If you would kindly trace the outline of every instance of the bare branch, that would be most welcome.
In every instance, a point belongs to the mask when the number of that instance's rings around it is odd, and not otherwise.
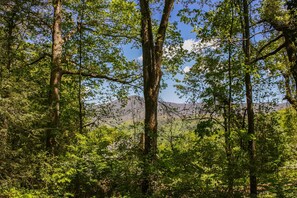
[[[255,33],[250,36],[249,39],[253,39],[252,38],[257,36],[258,35],[264,36],[263,35],[263,34],[270,33],[274,31],[271,29],[268,30],[265,30],[258,32]]]
[[[251,28],[255,26],[263,23],[264,21],[265,23],[265,21],[261,19],[262,20],[257,21],[253,23],[250,24],[252,25],[248,26]]]

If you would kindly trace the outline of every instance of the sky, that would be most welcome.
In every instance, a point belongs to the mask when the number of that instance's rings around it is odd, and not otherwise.
[[[193,51],[200,50],[200,51],[196,51],[201,53],[201,51],[204,47],[215,47],[214,42],[202,43],[197,39],[196,33],[192,32],[193,28],[191,25],[186,24],[182,23],[177,15],[178,12],[182,7],[181,3],[177,5],[175,5],[174,9],[171,14],[170,22],[174,22],[174,21],[178,22],[177,28],[180,32],[183,39],[183,48],[189,51],[189,52]],[[185,103],[187,98],[180,98],[176,92],[174,77],[169,76],[163,76],[168,88],[162,89],[159,96],[161,100],[169,102],[180,103]],[[141,49],[133,49],[129,46],[125,46],[124,53],[128,59],[142,61],[142,54]],[[184,79],[184,74],[190,71],[190,69],[194,63],[194,61],[190,61],[192,62],[187,62],[180,66],[179,74],[174,76],[180,80]],[[162,14],[153,14],[154,19],[160,20]],[[198,48],[194,48],[196,44],[200,44]],[[131,92],[131,96],[132,95],[136,94]]]
[[[174,10],[172,11],[170,20],[171,22],[176,21],[178,22],[178,29],[180,30],[183,40],[184,38],[183,48],[189,50],[187,51],[192,51],[194,46],[197,42],[196,38],[196,34],[192,32],[192,27],[189,25],[182,23],[177,16],[178,10],[181,9],[181,5],[175,5]],[[186,99],[187,98],[181,98],[177,95],[176,91],[177,91],[175,87],[173,86],[176,84],[173,78],[173,77],[165,76],[164,78],[167,85],[169,86],[161,91],[159,96],[161,100],[168,102],[181,103],[185,103]],[[131,45],[128,45],[124,47],[124,53],[127,58],[131,60],[137,60],[141,62],[142,60],[142,53],[141,49],[131,49]],[[188,62],[184,64],[180,67],[180,69],[179,74],[175,76],[175,78],[177,78],[181,80],[182,80],[184,76],[183,73],[188,72],[189,72],[190,68],[193,64],[193,62]],[[161,16],[162,15],[155,15],[155,17],[159,17],[160,20]],[[134,95],[133,91],[130,95]]]

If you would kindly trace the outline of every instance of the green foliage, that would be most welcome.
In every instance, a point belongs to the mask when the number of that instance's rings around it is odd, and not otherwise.
[[[82,47],[81,72],[107,76],[132,82],[124,85],[116,82],[109,83],[104,79],[92,79],[83,75],[82,80],[81,100],[83,104],[83,132],[78,134],[79,122],[79,75],[63,75],[61,83],[60,110],[61,116],[59,129],[55,131],[55,139],[58,152],[53,156],[46,151],[45,135],[49,125],[48,97],[51,66],[50,55],[51,51],[52,5],[50,1],[9,1],[5,0],[0,3],[0,127],[0,197],[141,197],[143,143],[140,138],[143,131],[143,122],[128,121],[113,127],[106,127],[107,123],[96,121],[104,115],[96,111],[97,106],[91,104],[96,98],[102,104],[117,98],[124,101],[132,87],[138,89],[142,82],[135,80],[141,77],[140,63],[125,56],[122,48],[129,46],[140,47],[140,14],[138,10],[138,4],[134,1],[117,0],[85,1],[72,0],[63,2],[62,32],[64,37],[73,30],[78,29],[79,21],[82,20],[81,36],[77,30],[63,45],[62,68],[68,71],[78,72],[80,66],[79,47]],[[180,76],[179,71],[185,60],[194,64],[183,80],[177,86],[181,94],[185,96],[191,101],[201,103],[201,113],[186,118],[165,116],[159,118],[158,157],[149,169],[155,179],[153,197],[230,197],[228,190],[231,181],[233,186],[232,193],[234,197],[246,197],[248,182],[248,140],[255,140],[257,147],[257,172],[259,187],[259,197],[296,197],[297,193],[297,146],[297,114],[292,108],[273,109],[273,103],[267,103],[276,98],[277,85],[285,94],[280,76],[285,72],[290,72],[290,68],[282,53],[255,64],[252,69],[244,63],[241,42],[240,8],[234,1],[226,0],[221,2],[203,1],[181,1],[183,6],[178,14],[181,21],[191,25],[201,44],[210,43],[216,44],[192,52],[182,49],[183,41],[181,32],[178,28],[180,24],[173,20],[169,23],[162,72]],[[258,17],[280,23],[294,24],[296,13],[294,1],[279,1],[263,0],[252,12],[252,22],[256,27]],[[255,102],[255,136],[247,135],[247,119],[245,113],[243,80],[245,71],[253,75]],[[267,35],[261,32],[262,38],[255,38],[253,42],[252,58],[271,52],[283,42],[282,38],[259,52],[256,48],[260,49],[266,45],[268,39],[273,39],[278,33],[274,32]],[[151,11],[159,13],[162,1],[155,1]],[[267,26],[258,28],[264,31]],[[208,9],[199,9],[201,5]]]
[[[205,120],[207,121],[202,121],[198,123],[196,129],[195,128],[195,132],[199,137],[203,138],[205,136],[211,136],[215,131],[214,126],[214,122],[211,120]]]

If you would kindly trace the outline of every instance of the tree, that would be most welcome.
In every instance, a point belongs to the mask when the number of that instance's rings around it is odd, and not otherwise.
[[[154,36],[152,19],[149,0],[140,0],[141,24],[141,30],[143,65],[144,94],[145,104],[145,118],[144,125],[145,137],[143,158],[144,160],[143,168],[143,172],[142,191],[144,195],[152,194],[152,187],[150,175],[149,167],[153,162],[156,158],[157,150],[157,128],[158,124],[157,115],[158,98],[160,87],[160,83],[162,75],[161,67],[162,63],[163,48],[166,32],[171,11],[173,7],[174,0],[165,0],[162,16],[157,32],[157,36]]]
[[[49,151],[54,149],[55,145],[55,135],[59,132],[60,114],[60,88],[62,76],[67,75],[77,75],[81,77],[83,76],[92,79],[101,79],[122,84],[129,84],[138,79],[138,75],[133,75],[135,71],[135,63],[132,61],[127,61],[125,57],[124,58],[117,46],[112,46],[103,39],[101,37],[105,36],[114,38],[113,41],[115,45],[120,43],[126,39],[136,39],[135,35],[129,35],[133,30],[131,32],[123,30],[115,24],[119,18],[109,16],[108,13],[118,4],[106,4],[106,2],[102,2],[97,11],[94,11],[92,7],[83,5],[78,7],[81,9],[89,9],[84,11],[85,15],[85,21],[78,21],[76,27],[72,27],[64,37],[62,35],[62,20],[62,0],[55,0],[53,3],[53,9],[54,13],[53,20],[52,43],[52,52],[51,56],[52,60],[50,79],[49,105],[50,113],[49,129],[46,135],[46,146]],[[84,64],[88,63],[89,67],[80,65],[78,70],[77,65],[73,59],[74,54],[68,55],[72,58],[67,58],[66,54],[63,55],[65,46],[70,40],[74,38],[75,34],[83,30],[93,37],[87,39],[94,39],[93,43],[100,41],[109,48],[107,53],[99,52],[101,57],[97,57],[89,60],[85,59]],[[125,3],[119,0],[119,3],[124,6],[133,13],[134,3]],[[111,21],[111,25],[102,30],[98,24],[105,20]],[[91,18],[90,14],[96,14],[101,11],[106,18],[101,19]],[[67,63],[71,64],[73,69],[63,69],[62,64],[65,59]],[[129,67],[129,71],[124,76],[123,72]],[[108,67],[111,63],[114,67],[113,70]],[[138,16],[127,22],[133,22]],[[99,35],[95,32],[98,28]],[[104,8],[108,8],[108,11],[104,11]],[[99,43],[95,43],[94,45],[99,45]],[[91,52],[95,55],[97,52]],[[81,42],[79,38],[77,42]],[[97,63],[101,64],[103,65],[97,65]],[[119,28],[118,32],[115,31]]]
[[[50,123],[49,127],[52,128],[47,132],[46,139],[46,146],[48,150],[53,149],[54,145],[54,141],[55,141],[53,136],[54,132],[53,131],[57,130],[59,125],[60,107],[60,83],[62,76],[61,61],[62,63],[62,46],[63,44],[61,24],[62,22],[62,0],[54,0],[53,3],[54,13],[52,43],[52,61],[50,79],[50,92],[49,96],[50,110]]]
[[[266,25],[270,25],[270,28],[264,28],[268,32],[270,32],[270,39],[263,44],[258,47],[256,57],[250,60],[250,64],[256,63],[261,60],[266,60],[267,58],[272,56],[285,50],[287,57],[287,61],[283,59],[282,62],[287,65],[286,68],[281,70],[281,72],[284,78],[285,90],[285,97],[292,106],[297,110],[297,104],[295,91],[297,78],[296,72],[297,68],[296,57],[297,50],[296,45],[297,45],[296,40],[296,12],[293,11],[296,9],[296,2],[288,0],[284,1],[277,1],[263,0],[260,14],[261,18],[257,23],[262,25],[262,29]]]
[[[198,50],[194,55],[196,62],[191,69],[186,75],[184,84],[179,87],[181,92],[188,96],[193,94],[194,101],[201,101],[203,105],[203,111],[208,112],[203,116],[199,115],[202,123],[204,119],[208,119],[221,127],[224,132],[225,149],[226,157],[226,165],[224,175],[228,189],[228,197],[234,197],[234,182],[237,177],[236,172],[240,163],[238,159],[238,153],[233,151],[236,146],[236,141],[234,141],[234,137],[238,138],[236,133],[245,129],[245,124],[240,124],[245,122],[245,117],[242,113],[242,106],[243,98],[244,78],[241,64],[242,60],[242,52],[240,46],[239,36],[241,32],[239,15],[236,2],[232,0],[217,2],[210,2],[206,5],[207,9],[201,9],[185,10],[191,17],[184,17],[183,20],[192,25],[197,34],[200,43]]]
[[[249,147],[248,145],[249,157],[249,163],[250,185],[250,196],[253,197],[257,197],[257,188],[256,165],[256,147],[254,138],[255,134],[254,125],[254,118],[253,101],[253,97],[251,77],[251,73],[252,68],[251,67],[246,69],[245,77],[246,97],[247,108],[248,124],[248,133],[250,137],[249,142],[248,140]],[[250,31],[250,27],[249,4],[247,0],[243,0],[242,3],[243,25],[242,29],[243,33],[243,49],[245,56],[245,64],[249,63],[251,58],[251,54]]]

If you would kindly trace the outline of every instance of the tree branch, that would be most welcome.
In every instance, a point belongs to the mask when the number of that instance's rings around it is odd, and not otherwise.
[[[35,60],[31,62],[26,64],[26,66],[29,66],[37,63],[43,59],[48,56],[51,57],[51,55],[46,53],[43,54]]]
[[[132,39],[137,41],[141,41],[141,39],[136,36],[131,35],[133,36],[126,35],[116,34],[106,33],[102,33],[99,35],[110,37],[117,38],[121,38]]]
[[[156,52],[157,54],[161,52],[162,50],[163,44],[165,39],[165,35],[168,24],[169,19],[170,15],[170,13],[172,9],[174,2],[174,0],[165,0],[165,5],[164,7],[162,16],[161,21],[159,26],[158,31],[156,42],[155,44],[156,48]]]
[[[131,35],[123,34],[121,33],[123,32],[127,32],[127,30],[125,29],[114,29],[116,28],[112,29],[110,27],[109,31],[103,32],[100,33],[101,36],[106,36],[116,38],[123,38],[130,39],[138,41],[142,41],[141,40],[138,35],[134,34],[136,35],[130,34]],[[85,26],[82,26],[83,29],[91,32],[95,32],[98,31],[90,27],[85,27],[89,24],[85,24]],[[82,25],[84,25],[83,23]]]
[[[285,88],[286,94],[284,98],[285,99],[293,106],[296,111],[297,109],[297,100],[292,96],[292,92],[290,86],[290,84],[289,75],[283,72],[282,73],[282,74],[285,80]]]
[[[117,82],[123,84],[129,84],[137,80],[138,78],[130,80],[131,81],[128,81],[121,79],[113,77],[108,76],[106,75],[95,73],[88,73],[76,71],[71,71],[63,70],[62,73],[62,75],[66,74],[71,75],[79,75],[87,77],[101,79],[105,79],[113,82]],[[130,77],[129,75],[127,78]]]
[[[81,23],[77,23],[77,26],[74,28],[69,32],[68,33],[63,39],[63,43],[68,42],[66,41],[70,40],[71,37],[76,33],[80,31],[81,27]]]
[[[278,47],[278,48],[271,52],[263,56],[259,57],[257,57],[253,60],[247,63],[247,64],[251,64],[255,63],[260,60],[263,60],[269,57],[270,56],[271,56],[277,53],[282,49],[285,47],[285,43],[283,43],[283,44]]]
[[[285,35],[281,34],[275,38],[271,40],[267,43],[261,47],[257,53],[258,54],[259,54],[267,47],[274,42],[275,42],[284,36]]]

